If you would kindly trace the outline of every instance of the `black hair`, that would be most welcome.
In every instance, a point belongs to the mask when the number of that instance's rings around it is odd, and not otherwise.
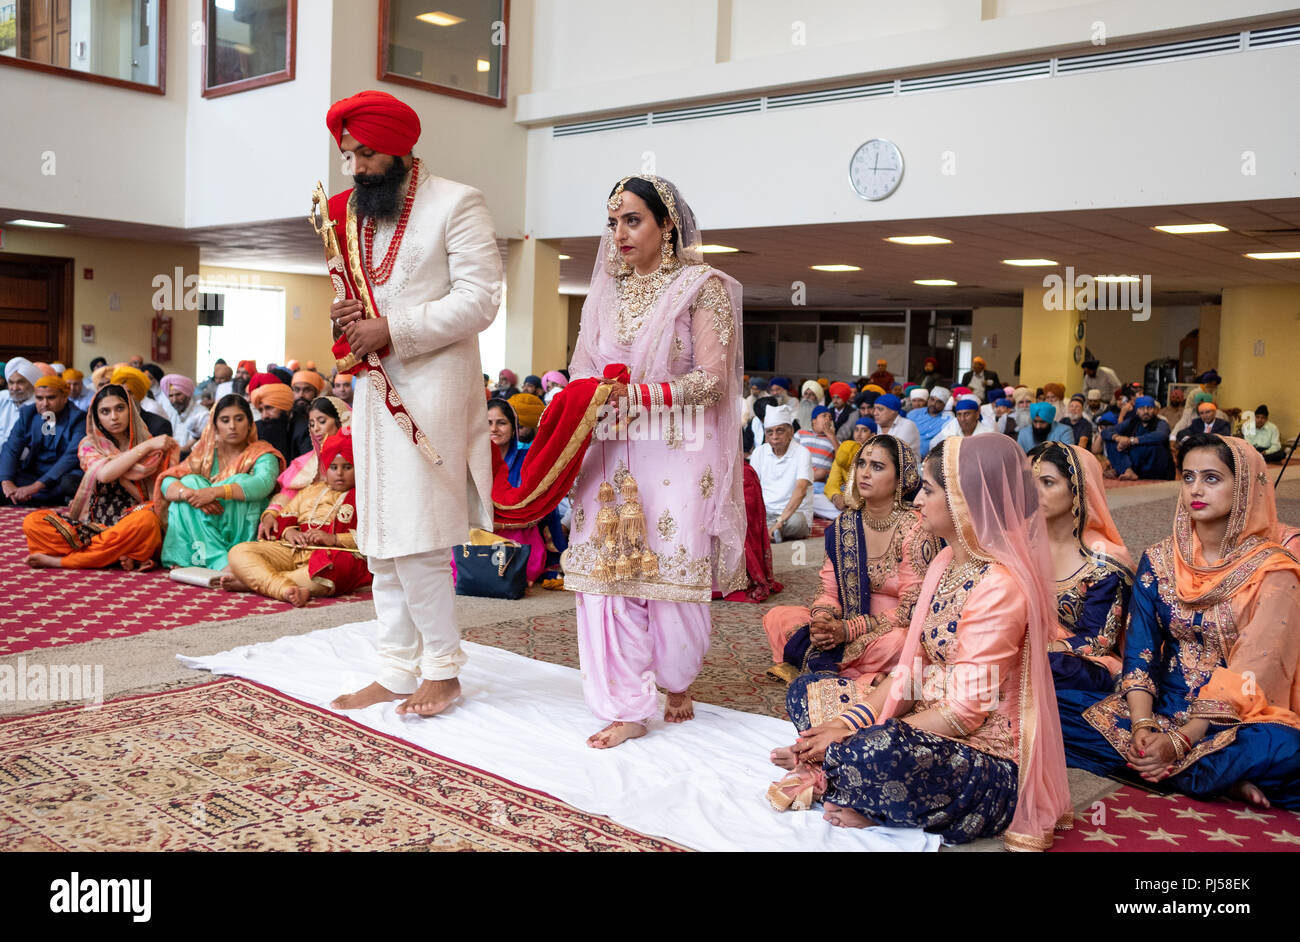
[[[125,402],[129,410],[136,408],[128,392],[123,386],[109,383],[96,392],[91,402],[90,413],[93,421],[101,434],[110,439],[114,438],[105,428],[98,414],[98,407],[103,399],[110,397],[120,398]]]
[[[1048,461],[1063,474],[1068,481],[1072,474],[1064,449],[1053,442],[1044,442],[1037,445],[1029,451],[1027,456],[1031,463],[1041,458]]]
[[[940,488],[946,490],[947,486],[943,460],[944,448],[947,440],[943,439],[931,447],[925,459],[925,467],[928,475],[932,477]]]
[[[1199,432],[1188,435],[1179,443],[1177,461],[1177,469],[1181,472],[1187,455],[1194,450],[1201,449],[1211,449],[1235,476],[1236,472],[1234,457],[1230,448],[1219,435]]]
[[[1261,403],[1255,410],[1256,414],[1267,416],[1269,415],[1269,411],[1267,405]]]
[[[142,367],[143,371],[149,374],[155,382],[160,382],[166,372],[156,363],[147,363]]]
[[[671,222],[671,216],[653,184],[639,177],[631,177],[623,185],[624,191],[633,193],[643,200],[655,218],[656,222],[661,228],[667,223]],[[671,243],[674,253],[678,252],[679,244],[679,232],[674,222],[671,237]],[[618,188],[617,183],[611,190],[609,196],[613,197],[614,193]]]
[[[252,426],[255,420],[250,406],[247,400],[235,393],[229,393],[221,398],[216,404],[212,413],[211,421],[215,422],[223,411],[231,406],[237,406]]]
[[[754,415],[762,422],[765,417],[765,413],[768,407],[777,404],[777,398],[770,396],[756,397],[753,407]]]
[[[1092,369],[1094,370],[1099,368],[1099,361],[1095,359],[1087,359],[1082,361],[1080,365],[1082,369],[1087,370]]]
[[[107,365],[107,359],[101,356],[97,356],[91,360],[89,368],[92,373],[100,367]]]
[[[746,425],[742,430],[741,434],[742,448],[742,454],[748,454],[754,450],[755,444],[753,430],[750,425]]]
[[[336,408],[329,398],[324,396],[320,396],[311,402],[309,409],[319,412],[334,420],[337,423],[342,421]]]

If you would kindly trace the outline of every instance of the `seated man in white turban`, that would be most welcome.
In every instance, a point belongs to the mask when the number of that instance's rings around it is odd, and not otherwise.
[[[0,392],[0,447],[6,441],[11,430],[17,422],[20,410],[34,401],[35,383],[45,374],[29,360],[23,357],[15,357],[6,362],[4,372],[7,388]]]
[[[813,515],[812,485],[814,477],[810,452],[794,439],[792,410],[787,406],[768,406],[763,419],[765,441],[754,449],[750,459],[751,466],[759,478],[767,515],[767,525],[773,542],[780,542],[784,539],[801,539],[810,535]]]

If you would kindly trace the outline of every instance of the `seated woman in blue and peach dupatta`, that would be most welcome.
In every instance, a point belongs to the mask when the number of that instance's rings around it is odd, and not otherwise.
[[[1106,501],[1101,466],[1091,453],[1078,446],[1049,441],[1034,448],[1028,455],[1037,482],[1049,538],[1058,607],[1058,629],[1048,649],[1056,688],[1079,688],[1110,694],[1122,663],[1118,654],[1127,618],[1133,582],[1133,561],[1111,517]]]
[[[1300,565],[1279,543],[1275,499],[1262,457],[1242,439],[1199,434],[1186,437],[1179,450],[1180,495],[1172,535],[1147,549],[1138,568],[1119,691],[1105,698],[1081,691],[1060,691],[1060,704],[1069,764],[1103,775],[1132,774],[1198,798],[1224,794],[1258,805],[1300,809]]]
[[[1047,568],[1048,549],[1036,486],[1019,447],[1003,435],[945,439],[926,456],[922,489],[916,500],[925,528],[947,543],[927,572],[897,670],[860,705],[849,696],[806,696],[806,688],[820,680],[814,676],[792,682],[786,704],[801,737],[793,746],[773,751],[772,762],[793,772],[768,790],[774,807],[806,807],[820,798],[829,824],[846,827],[887,826],[921,827],[954,844],[1002,834],[1009,850],[1046,850],[1057,828],[1070,826],[1072,812],[1046,647],[1056,628],[1056,605]]]
[[[820,574],[821,590],[811,606],[779,606],[764,614],[763,623],[775,663],[767,674],[788,683],[803,672],[836,674],[858,682],[858,694],[864,697],[874,682],[896,666],[927,568],[940,549],[939,541],[921,526],[920,517],[910,502],[921,481],[913,452],[890,435],[877,435],[858,452],[844,496],[844,510],[824,534],[826,555]]]
[[[557,509],[552,510],[542,521],[523,528],[495,527],[497,535],[531,548],[526,567],[526,578],[530,586],[550,570],[558,570],[560,555],[568,546]],[[529,450],[529,445],[520,442],[518,417],[510,401],[492,398],[487,407],[490,438],[502,457],[509,485],[519,487],[524,459]],[[553,588],[563,588],[562,582]]]

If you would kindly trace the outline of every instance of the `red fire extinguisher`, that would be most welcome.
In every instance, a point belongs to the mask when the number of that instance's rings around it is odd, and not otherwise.
[[[172,332],[172,317],[166,314],[157,313],[152,320],[151,331],[151,359],[155,362],[165,362],[171,360]]]

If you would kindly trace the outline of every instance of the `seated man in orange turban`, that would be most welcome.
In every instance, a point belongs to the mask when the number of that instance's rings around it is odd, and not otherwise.
[[[35,382],[35,401],[23,407],[14,426],[0,451],[0,505],[55,505],[65,503],[74,496],[81,482],[82,474],[78,458],[78,446],[86,431],[86,414],[68,402],[68,385],[61,377],[46,375]]]

